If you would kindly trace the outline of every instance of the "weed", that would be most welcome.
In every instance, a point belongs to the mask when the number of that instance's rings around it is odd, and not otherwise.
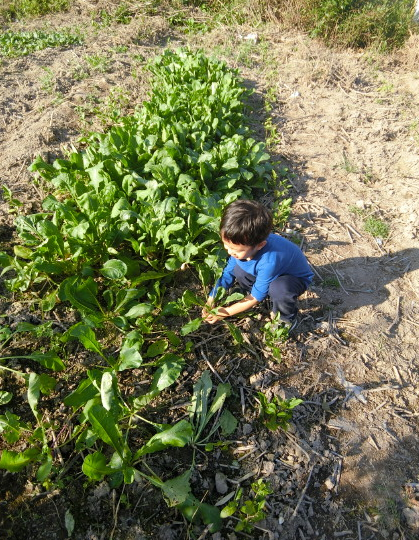
[[[102,9],[100,11],[92,13],[92,25],[98,28],[105,28],[110,26],[115,23],[118,24],[130,24],[132,17],[129,7],[124,1],[112,12]]]
[[[349,158],[346,153],[343,153],[343,161],[341,165],[342,169],[348,173],[356,173],[358,172],[358,168],[355,163],[352,162]]]
[[[238,522],[235,528],[236,532],[244,531],[250,534],[254,528],[254,525],[266,517],[264,510],[267,496],[272,493],[272,491],[269,485],[260,478],[258,481],[251,484],[251,488],[253,493],[253,498],[244,500],[243,493],[243,488],[239,488],[235,496],[234,500],[226,505],[221,512],[221,517],[224,518],[231,516],[236,513],[238,514],[236,518]]]
[[[305,26],[312,30],[312,35],[323,37],[328,44],[335,46],[354,47],[367,47],[372,46],[378,50],[383,51],[392,49],[401,46],[409,35],[409,31],[413,24],[412,17],[412,2],[408,0],[369,0],[365,2],[361,0],[323,0],[319,2],[315,0],[309,0]]]
[[[377,238],[387,238],[389,234],[390,229],[389,225],[382,220],[377,218],[373,216],[370,216],[365,219],[364,224],[364,230],[369,233],[373,236]]]
[[[277,127],[274,123],[271,117],[268,117],[264,123],[265,133],[265,138],[267,146],[271,149],[277,145],[280,144],[282,139]]]
[[[354,214],[358,216],[364,216],[366,211],[364,209],[357,206],[351,205],[353,206],[349,206],[349,211]]]
[[[337,288],[337,289],[340,288],[340,284],[337,278],[329,277],[331,278],[327,278],[323,279],[322,284],[324,287]]]
[[[12,0],[5,8],[0,9],[0,14],[7,19],[10,20],[33,16],[38,16],[67,10],[70,4],[70,0]]]
[[[85,56],[85,60],[92,69],[101,73],[104,73],[108,71],[110,67],[110,60],[107,56],[98,54],[94,54],[89,56]]]
[[[47,67],[45,67],[41,68],[45,71],[45,75],[40,79],[41,85],[41,89],[47,93],[51,95],[54,91],[55,87],[55,76],[51,68]]]
[[[281,428],[286,431],[292,418],[293,410],[295,407],[303,403],[303,400],[294,398],[283,400],[276,396],[273,397],[271,401],[268,401],[266,395],[261,392],[257,392],[260,405],[260,415],[267,428],[274,431],[280,427]]]

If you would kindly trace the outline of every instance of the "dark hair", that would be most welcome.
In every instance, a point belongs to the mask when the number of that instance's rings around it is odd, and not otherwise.
[[[266,240],[272,229],[272,216],[268,209],[259,202],[252,200],[236,200],[225,208],[222,217],[220,227],[220,231],[223,237],[234,244],[238,244],[250,246],[254,246]]]

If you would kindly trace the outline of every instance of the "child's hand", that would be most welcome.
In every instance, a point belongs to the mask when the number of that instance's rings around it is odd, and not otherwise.
[[[210,324],[213,324],[218,321],[229,315],[227,311],[223,308],[222,307],[217,309],[215,314],[213,309],[211,313],[211,311],[208,311],[208,308],[211,308],[211,306],[206,306],[202,311],[202,317],[204,321]]]

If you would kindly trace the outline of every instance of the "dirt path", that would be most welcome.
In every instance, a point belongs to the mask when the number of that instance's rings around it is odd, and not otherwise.
[[[300,395],[308,402],[296,415],[291,431],[285,434],[258,433],[254,415],[248,411],[238,433],[258,452],[241,463],[251,472],[256,470],[273,485],[268,519],[258,525],[257,534],[265,538],[381,539],[417,538],[419,527],[418,479],[419,469],[418,425],[419,257],[419,186],[419,85],[418,80],[419,40],[412,37],[405,49],[386,59],[360,53],[332,52],[302,35],[283,33],[272,25],[258,30],[257,44],[243,39],[255,28],[222,28],[203,35],[188,36],[157,15],[138,13],[128,25],[92,26],[92,15],[85,2],[78,2],[79,10],[54,18],[54,26],[70,26],[75,20],[93,28],[85,45],[66,50],[44,50],[19,59],[3,59],[0,74],[0,178],[24,204],[25,213],[37,210],[42,193],[26,168],[38,153],[53,160],[65,146],[74,143],[89,119],[94,129],[103,129],[107,120],[91,114],[98,103],[109,103],[110,92],[119,86],[131,99],[118,103],[127,113],[144,98],[148,84],[143,61],[160,50],[168,41],[198,45],[239,68],[244,78],[256,89],[252,114],[258,131],[266,120],[262,99],[269,98],[276,141],[270,151],[286,162],[295,175],[292,181],[293,212],[286,233],[297,238],[317,274],[313,285],[301,302],[302,316],[296,337],[286,345],[280,366],[268,360],[235,376],[245,393],[262,388],[285,395]],[[6,246],[12,240],[14,215],[0,199],[0,239]],[[143,528],[126,521],[119,521],[116,538],[146,538]],[[187,538],[164,520],[154,525],[154,538]],[[111,496],[105,487],[91,491],[89,505],[104,504]],[[104,72],[92,67],[86,58],[105,53],[110,63]],[[107,538],[105,529],[91,525],[76,538]],[[14,315],[19,308],[4,298],[1,310]],[[38,527],[35,538],[61,538],[63,533],[44,533]],[[366,221],[379,228],[375,236],[364,229]],[[382,224],[388,225],[388,236],[382,235]],[[46,21],[34,21],[31,26],[43,26]],[[29,537],[21,527],[19,538]]]

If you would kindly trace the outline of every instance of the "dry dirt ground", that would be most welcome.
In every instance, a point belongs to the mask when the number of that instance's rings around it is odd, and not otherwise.
[[[107,4],[79,0],[70,13],[10,26],[14,29],[80,27],[86,34],[85,45],[63,49],[46,49],[17,59],[2,58],[0,69],[0,178],[24,204],[22,212],[36,211],[42,195],[26,168],[38,154],[52,161],[86,129],[104,129],[108,120],[94,115],[94,106],[113,107],[110,98],[118,87],[130,98],[120,106],[127,114],[146,97],[148,76],[143,69],[144,61],[166,46],[189,44],[200,47],[238,68],[246,83],[256,90],[249,104],[256,133],[270,136],[272,154],[293,172],[290,193],[293,198],[292,214],[284,234],[296,237],[315,271],[314,284],[301,300],[301,319],[295,335],[284,347],[282,363],[278,364],[262,353],[236,362],[222,347],[199,346],[222,379],[235,367],[231,380],[240,388],[242,415],[234,455],[240,459],[240,471],[219,459],[216,471],[224,473],[230,487],[261,476],[272,485],[273,493],[268,499],[267,516],[251,534],[233,533],[234,520],[213,536],[203,527],[193,530],[160,500],[160,513],[147,508],[142,490],[129,492],[130,504],[115,506],[115,492],[105,484],[84,488],[83,507],[72,489],[53,490],[43,496],[35,486],[22,486],[11,473],[2,473],[2,535],[6,538],[65,538],[64,513],[70,507],[77,521],[73,537],[81,540],[116,538],[258,538],[350,540],[419,538],[419,447],[418,443],[419,233],[419,38],[412,36],[404,49],[386,57],[363,52],[334,52],[298,33],[284,32],[274,24],[264,26],[218,27],[204,34],[191,34],[169,23],[162,13],[152,13],[146,3],[131,2],[133,16],[129,24],[104,26],[97,10]],[[254,411],[252,393],[262,389],[273,394],[302,397],[306,403],[295,411],[293,424],[287,433],[261,431]],[[13,217],[5,201],[0,200],[1,240],[7,248],[13,240]],[[222,489],[203,465],[199,479],[216,500],[222,498]],[[374,236],[363,227],[370,216],[389,225],[388,237]],[[26,309],[5,294],[0,311],[16,318]],[[95,67],[87,60],[95,54],[108,57],[106,69]],[[206,16],[195,11],[195,20],[205,24]],[[12,483],[21,486],[21,493],[13,492]],[[266,113],[272,118],[265,133]],[[208,330],[213,337],[220,329]],[[254,32],[257,39],[245,39]]]

